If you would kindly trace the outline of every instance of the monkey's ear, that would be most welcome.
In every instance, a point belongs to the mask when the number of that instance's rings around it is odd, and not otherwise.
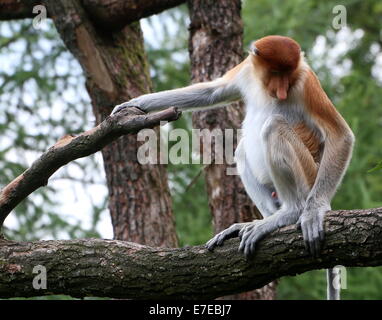
[[[249,52],[250,54],[257,55],[259,54],[259,50],[257,48],[255,44],[255,41],[253,41],[250,45]]]

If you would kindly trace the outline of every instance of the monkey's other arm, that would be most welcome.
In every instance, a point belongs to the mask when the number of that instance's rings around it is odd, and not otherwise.
[[[210,82],[200,83],[192,85],[182,88],[147,94],[140,96],[129,101],[116,106],[112,112],[113,114],[127,107],[137,107],[145,112],[149,112],[161,110],[172,106],[180,108],[182,110],[194,110],[209,107],[215,107],[241,99],[240,88],[240,73],[245,72],[245,65],[249,63],[246,60],[229,71],[222,77]]]
[[[333,105],[322,89],[318,80],[315,74],[312,71],[306,82],[307,97],[311,97],[306,102],[308,111],[321,129],[325,136],[324,147],[318,171],[315,182],[308,196],[304,210],[298,221],[297,225],[301,227],[306,247],[313,256],[318,256],[320,249],[320,245],[324,238],[324,229],[323,222],[325,213],[332,209],[330,203],[345,173],[351,158],[352,151],[355,139],[354,135],[347,123],[338,112]]]

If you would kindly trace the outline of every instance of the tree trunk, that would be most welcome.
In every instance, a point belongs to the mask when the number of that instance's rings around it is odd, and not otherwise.
[[[133,23],[115,31],[110,31],[93,25],[88,15],[77,0],[47,0],[48,12],[67,47],[79,61],[86,75],[86,86],[92,101],[93,110],[98,124],[109,115],[115,105],[150,91],[151,85],[147,61],[144,50],[142,34],[139,23]],[[107,182],[109,190],[109,205],[115,238],[125,240],[157,246],[177,246],[177,241],[174,224],[171,199],[167,182],[166,168],[161,165],[142,165],[137,162],[137,149],[139,144],[135,135],[125,136],[105,147],[102,151]]]
[[[189,0],[189,5],[191,20],[189,48],[191,58],[193,82],[201,82],[213,80],[221,76],[230,69],[241,62],[243,58],[243,47],[242,43],[243,27],[240,14],[241,0]],[[228,164],[211,164],[205,168],[205,176],[210,208],[213,218],[215,234],[236,222],[251,221],[262,217],[248,196],[238,175],[227,175]],[[193,126],[200,129],[207,128],[211,131],[217,128],[224,129],[240,128],[243,119],[244,111],[242,103],[234,103],[226,108],[213,109],[209,111],[193,112]],[[272,284],[258,291],[228,297],[232,299],[273,299],[275,295],[275,285]],[[212,159],[214,159],[215,151],[214,142],[211,143]]]

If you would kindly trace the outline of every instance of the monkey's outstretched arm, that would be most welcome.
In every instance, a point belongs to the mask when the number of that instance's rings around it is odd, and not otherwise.
[[[325,138],[324,148],[315,182],[307,198],[305,207],[297,225],[301,226],[306,246],[313,255],[318,255],[320,248],[320,244],[324,237],[323,221],[325,213],[331,209],[330,203],[338,187],[350,161],[353,146],[355,138],[351,130],[345,121],[332,104],[322,89],[315,75],[312,73],[306,83],[308,87],[307,90],[311,90],[310,95],[313,101],[307,101],[306,103],[308,110],[313,118],[321,128],[324,134]]]
[[[248,63],[247,59],[226,73],[224,76],[213,81],[191,85],[187,87],[143,95],[126,102],[115,107],[112,114],[124,108],[133,106],[141,109],[146,112],[150,112],[160,110],[172,106],[178,107],[183,110],[192,110],[209,107],[214,107],[228,103],[240,99],[241,97],[239,81],[239,73],[245,72],[245,67]]]

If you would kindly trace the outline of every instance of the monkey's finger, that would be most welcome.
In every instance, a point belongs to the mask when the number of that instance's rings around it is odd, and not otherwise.
[[[240,242],[239,249],[237,249],[241,252],[244,252],[245,249],[247,236],[243,236]]]
[[[239,232],[239,229],[235,228],[229,228],[218,234],[213,238],[207,242],[207,248],[212,251],[214,247],[223,245],[225,240],[232,238],[237,236]]]
[[[225,239],[224,233],[222,233],[218,234],[215,238],[216,238],[215,241],[215,246],[222,246],[226,238]]]
[[[214,238],[210,240],[206,243],[205,247],[206,246],[209,251],[213,251],[213,250],[215,247],[216,245],[215,240]]]
[[[245,258],[249,258],[251,255],[251,242],[249,241],[249,237],[247,237],[244,241],[244,238],[241,242],[240,246],[242,246],[242,250],[241,250],[244,254],[247,257]]]
[[[245,242],[244,253],[247,257],[251,255],[252,255],[253,250],[251,249],[255,247],[251,245],[255,243],[255,236],[256,236],[254,232],[252,232],[247,238]]]
[[[313,234],[312,225],[310,221],[308,224],[307,222],[307,243],[308,253],[312,255],[313,255],[313,251],[314,251],[312,242]]]
[[[256,245],[259,239],[257,235],[255,235],[251,240],[251,254],[254,255],[256,247]]]
[[[216,236],[209,240],[206,244],[207,249],[211,251],[213,251],[213,249],[217,246],[217,242],[218,238],[219,235],[216,235]]]
[[[244,231],[244,227],[239,233],[239,239],[242,240],[243,235]]]
[[[239,238],[242,239],[244,235],[245,234],[252,229],[252,226],[250,225],[248,225],[244,227],[239,231]]]
[[[251,247],[250,243],[247,243],[245,246],[244,250],[244,254],[247,258],[247,259],[251,257]]]
[[[247,227],[245,227],[241,229],[239,233],[239,239],[242,240],[244,235],[248,232],[249,228]]]
[[[249,228],[247,227],[241,239],[240,245],[238,250],[243,252],[245,249],[245,248],[247,241],[251,235],[252,228]]]
[[[319,229],[318,231],[319,233],[319,237],[322,242],[323,242],[325,237],[324,226],[323,219],[320,219],[323,221],[320,221],[319,225]]]
[[[302,224],[301,223],[301,228],[303,236],[304,243],[305,249],[308,253],[309,251],[308,234],[307,226]]]
[[[224,241],[230,238],[231,238],[228,234],[224,234],[224,233],[218,236],[220,237],[217,238],[216,245],[218,246],[222,246],[224,243]]]
[[[297,222],[296,223],[297,230],[301,230],[302,229],[301,220],[301,214]]]
[[[315,257],[317,257],[320,255],[321,247],[321,242],[319,232],[319,221],[313,225],[313,237],[314,245]]]
[[[239,232],[239,229],[235,228],[229,228],[221,233],[218,238],[217,243],[218,245],[222,245],[224,241],[238,236]]]
[[[258,236],[256,228],[253,228],[248,234],[248,235],[245,240],[243,239],[245,241],[244,246],[244,253],[248,259],[249,258],[252,257],[254,253],[257,240],[258,240]]]

